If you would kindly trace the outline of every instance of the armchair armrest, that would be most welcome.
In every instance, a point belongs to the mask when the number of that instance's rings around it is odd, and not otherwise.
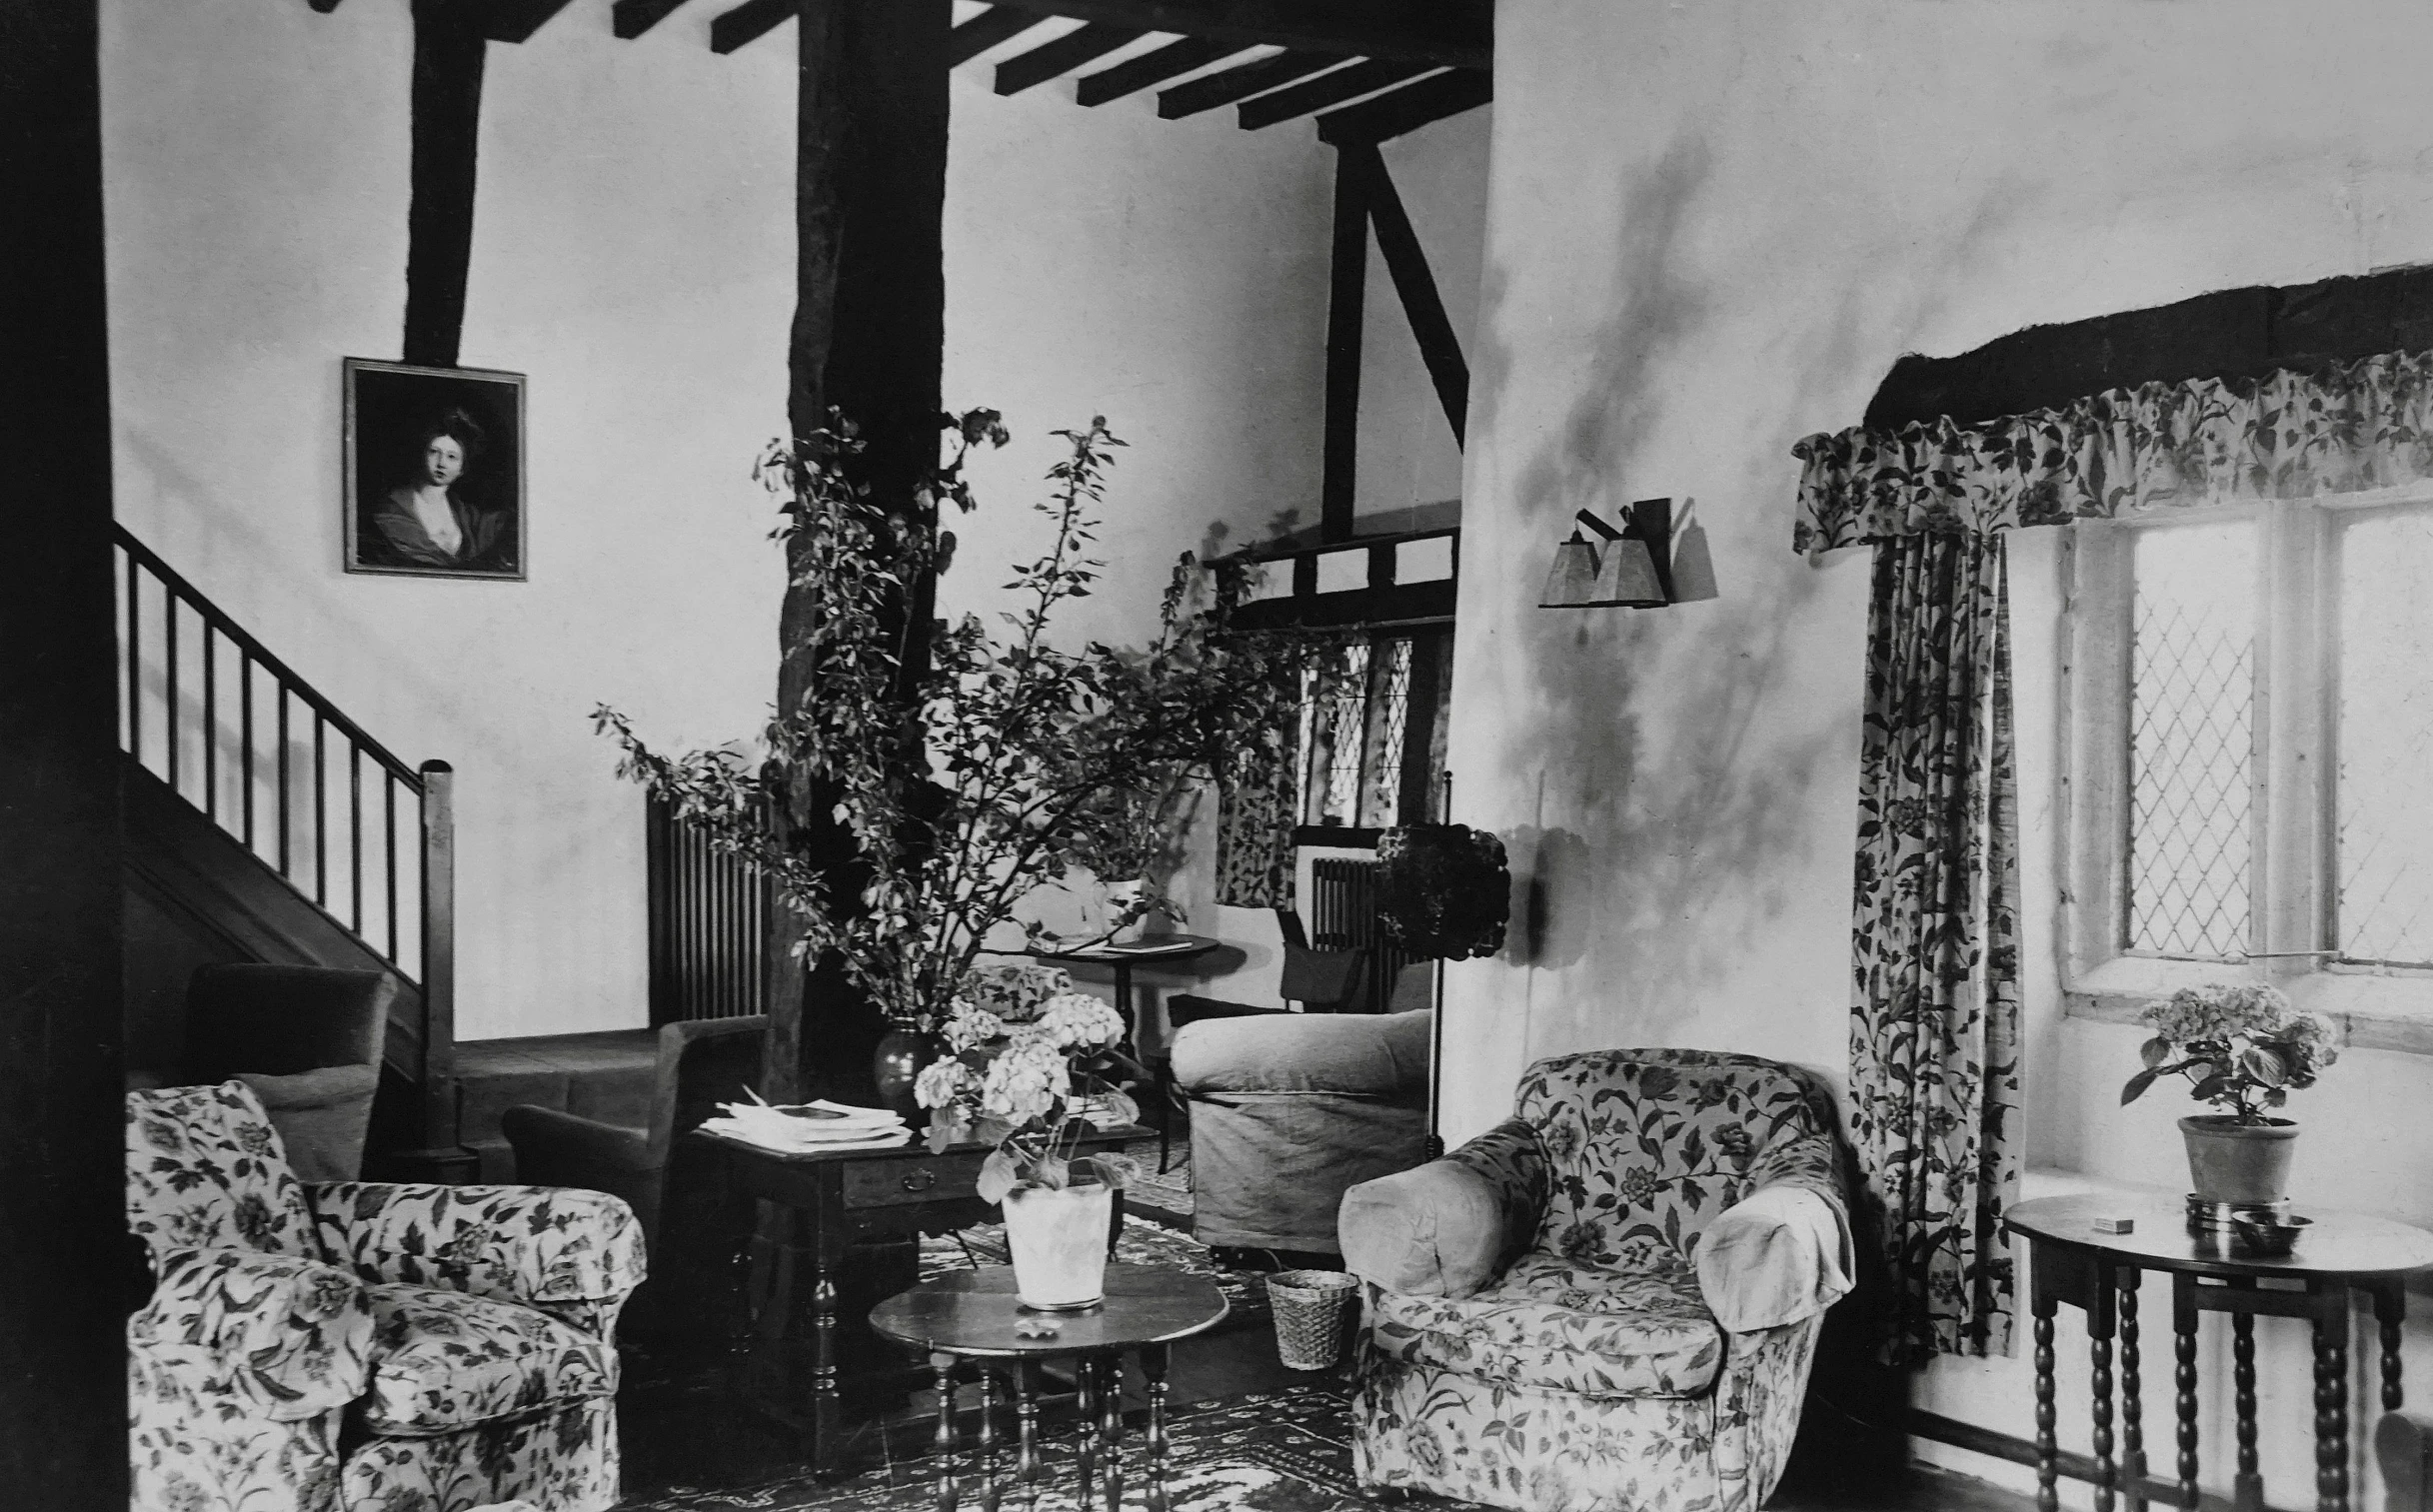
[[[525,1186],[349,1183],[307,1185],[306,1195],[324,1251],[344,1258],[360,1277],[442,1287],[477,1296],[529,1304],[623,1301],[647,1275],[643,1232],[626,1202],[605,1192]]]
[[[1485,1132],[1444,1157],[1417,1168],[1356,1185],[1345,1192],[1338,1213],[1338,1235],[1347,1269],[1384,1289],[1406,1295],[1468,1297],[1498,1275],[1534,1238],[1546,1195],[1547,1158],[1533,1128],[1515,1118]]]
[[[183,1249],[164,1254],[152,1296],[126,1323],[130,1355],[140,1366],[165,1376],[172,1387],[238,1397],[253,1414],[281,1421],[308,1420],[351,1402],[367,1390],[375,1320],[363,1282],[343,1270],[302,1257],[229,1249]]]
[[[1751,1332],[1795,1322],[1823,1311],[1852,1288],[1856,1260],[1836,1147],[1828,1132],[1775,1138],[1750,1164],[1751,1190],[1698,1235],[1692,1257],[1701,1292],[1718,1322],[1729,1332]]]

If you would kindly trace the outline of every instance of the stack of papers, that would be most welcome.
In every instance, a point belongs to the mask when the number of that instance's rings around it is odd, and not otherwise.
[[[907,1142],[914,1133],[900,1114],[884,1109],[858,1107],[824,1100],[804,1104],[772,1105],[760,1102],[721,1104],[722,1115],[704,1121],[703,1128],[779,1152],[795,1153],[893,1147]]]

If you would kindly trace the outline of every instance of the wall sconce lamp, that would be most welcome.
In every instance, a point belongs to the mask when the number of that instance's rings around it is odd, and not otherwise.
[[[1571,537],[1559,545],[1538,607],[1549,609],[1579,609],[1609,607],[1654,608],[1674,603],[1670,569],[1670,499],[1636,501],[1623,510],[1623,524],[1618,530],[1584,508],[1576,513]],[[1583,535],[1579,527],[1586,527],[1595,539]]]

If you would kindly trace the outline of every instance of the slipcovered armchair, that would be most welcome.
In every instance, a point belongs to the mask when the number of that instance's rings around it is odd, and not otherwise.
[[[619,1500],[614,1320],[645,1267],[640,1230],[623,1202],[601,1193],[494,1186],[298,1183],[259,1098],[243,1081],[127,1094],[126,1201],[130,1229],[147,1244],[156,1280],[151,1300],[128,1320],[133,1505],[173,1509],[244,1508],[249,1512],[456,1512],[521,1498],[548,1512],[598,1512]]]
[[[1831,1096],[1806,1070],[1750,1056],[1681,1050],[1612,1050],[1540,1060],[1521,1079],[1513,1117],[1435,1162],[1350,1189],[1339,1220],[1346,1265],[1364,1281],[1353,1412],[1355,1472],[1364,1486],[1410,1488],[1525,1511],[1748,1512],[1772,1493],[1795,1434],[1821,1314],[1848,1289],[1852,1255]]]
[[[1351,1184],[1417,1165],[1425,1156],[1425,1089],[1432,1012],[1422,1009],[1386,1015],[1272,1013],[1193,1022],[1178,1033],[1173,1048],[1174,1075],[1191,1104],[1195,1236],[1208,1245],[1337,1254],[1336,1206]]]

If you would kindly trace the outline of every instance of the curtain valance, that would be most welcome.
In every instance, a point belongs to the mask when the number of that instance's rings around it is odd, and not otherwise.
[[[2282,370],[2257,378],[2157,383],[2099,393],[2061,408],[1966,425],[1944,418],[1883,433],[1860,428],[1808,437],[1792,449],[1803,464],[1793,545],[1804,552],[1926,533],[1974,534],[2235,499],[2299,498],[2396,486],[2433,478],[2433,353],[2379,355],[2308,372]]]

